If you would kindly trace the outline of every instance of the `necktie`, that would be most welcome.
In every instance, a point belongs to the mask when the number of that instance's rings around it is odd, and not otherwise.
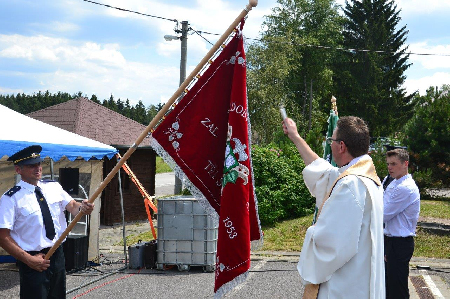
[[[35,189],[35,193],[42,212],[43,220],[45,228],[46,233],[46,237],[52,241],[55,235],[55,230],[53,222],[49,208],[45,198],[43,195],[40,187],[36,187]]]

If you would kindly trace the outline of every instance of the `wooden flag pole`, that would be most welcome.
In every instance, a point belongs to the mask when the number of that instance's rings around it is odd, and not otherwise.
[[[97,189],[89,198],[88,202],[92,204],[112,179],[126,161],[137,148],[140,143],[146,138],[148,134],[157,124],[163,117],[170,107],[187,87],[188,85],[201,70],[237,26],[240,22],[248,13],[252,8],[257,6],[259,0],[249,0],[249,4],[245,8],[228,28],[196,67],[179,87],[172,96],[157,114],[146,128],[140,135],[134,143],[117,163]],[[64,240],[76,224],[84,214],[80,212],[74,218],[60,237],[51,248],[45,256],[44,258],[48,260]]]

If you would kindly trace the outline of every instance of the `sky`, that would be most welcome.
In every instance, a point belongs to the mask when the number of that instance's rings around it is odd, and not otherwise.
[[[48,91],[52,93],[65,92],[72,94],[80,92],[89,99],[94,93],[100,101],[113,95],[114,99],[129,100],[133,106],[140,100],[146,105],[164,103],[173,95],[179,85],[181,40],[165,41],[164,35],[179,35],[174,30],[177,22],[188,21],[190,26],[197,31],[203,31],[202,36],[214,44],[219,36],[206,33],[222,34],[249,2],[244,0],[95,0],[100,3],[163,18],[150,17],[106,7],[81,0],[0,0],[0,94],[34,93]],[[435,55],[411,55],[409,61],[412,65],[405,74],[407,78],[404,86],[409,94],[416,91],[423,95],[428,87],[450,84],[450,1],[446,0],[395,0],[401,12],[401,26],[406,25],[409,31],[406,42],[410,52]],[[264,16],[269,15],[277,4],[275,0],[259,0],[257,6],[250,11],[243,33],[247,38],[256,39],[260,37]],[[187,75],[192,71],[212,46],[196,33],[190,30],[187,43]],[[346,0],[338,0],[338,4],[344,4]]]

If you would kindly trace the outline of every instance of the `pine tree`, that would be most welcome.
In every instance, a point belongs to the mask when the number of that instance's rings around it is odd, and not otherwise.
[[[424,96],[415,96],[416,103],[414,116],[407,122],[402,132],[403,136],[403,143],[408,146],[411,161],[410,166],[416,167],[420,173],[414,173],[416,182],[419,178],[418,187],[448,187],[450,184],[450,113],[450,85],[443,85],[440,89],[437,87],[430,87]]]
[[[138,103],[134,108],[134,117],[133,119],[138,122],[145,125],[148,125],[149,121],[147,118],[147,111],[144,105],[140,99]]]
[[[71,94],[59,91],[57,94],[52,94],[47,90],[44,94],[40,91],[31,95],[20,94],[4,95],[0,94],[0,104],[12,109],[23,114],[27,114],[31,112],[46,108],[50,106],[68,101],[83,96],[82,92]],[[107,108],[117,112],[146,126],[163,106],[163,104],[151,105],[147,110],[143,103],[140,99],[136,105],[137,106],[132,106],[129,99],[123,102],[120,98],[116,101],[111,93],[110,99],[105,99],[101,102],[94,93],[91,97],[91,101],[102,105]]]
[[[90,100],[98,104],[101,104],[101,102],[100,102],[95,94],[92,95]]]
[[[400,20],[400,11],[392,0],[348,0],[344,9],[346,20],[344,24],[343,39],[343,48],[354,50],[343,53],[334,65],[334,80],[336,95],[338,99],[340,115],[353,115],[361,117],[368,122],[372,136],[386,136],[400,129],[411,115],[413,106],[412,101],[413,95],[407,95],[405,90],[402,86],[406,78],[404,74],[411,64],[407,63],[409,56],[406,52],[408,48],[405,44],[408,32],[405,26],[397,30]]]

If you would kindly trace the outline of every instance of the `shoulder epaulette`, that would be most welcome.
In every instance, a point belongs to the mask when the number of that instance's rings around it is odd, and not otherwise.
[[[21,189],[21,186],[15,186],[13,187],[4,194],[8,196],[11,197],[17,192]]]

